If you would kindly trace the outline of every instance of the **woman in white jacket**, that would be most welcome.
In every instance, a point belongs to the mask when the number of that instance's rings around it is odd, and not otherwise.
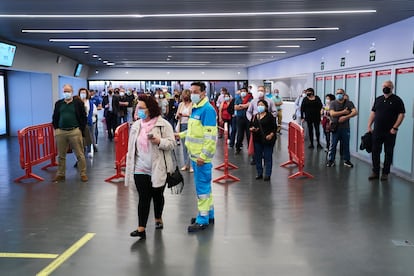
[[[129,234],[133,237],[146,238],[146,234],[145,230],[149,215],[151,199],[154,203],[155,229],[163,229],[162,215],[164,204],[164,194],[167,172],[174,172],[174,168],[171,153],[176,143],[172,127],[170,123],[162,118],[160,110],[156,101],[152,96],[140,95],[138,99],[137,110],[137,114],[139,118],[132,126],[130,130],[126,163],[125,178],[125,185],[131,185],[134,183],[139,194],[138,209],[138,228]]]

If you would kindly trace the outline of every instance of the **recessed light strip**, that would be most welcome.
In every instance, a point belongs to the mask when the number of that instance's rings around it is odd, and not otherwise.
[[[293,15],[323,15],[346,14],[356,14],[375,13],[377,10],[333,10],[329,11],[297,11],[275,12],[246,12],[224,13],[199,13],[177,14],[108,14],[0,14],[0,18],[40,18],[45,19],[45,18],[55,19],[80,18],[93,19],[100,18],[98,19],[107,18],[135,18],[168,17],[189,17],[193,18],[198,17],[233,17],[252,16]]]
[[[317,39],[313,37],[307,38],[256,38],[252,39],[246,38],[231,39],[227,38],[207,39],[129,39],[125,38],[119,39],[82,39],[78,38],[64,39],[49,39],[49,42],[78,42],[100,43],[123,42],[220,42],[227,41],[225,42],[242,41],[314,41]]]
[[[340,29],[337,27],[303,27],[299,28],[226,28],[204,29],[22,29],[21,33],[143,33],[166,32],[249,32],[272,31],[336,31]]]
[[[72,49],[88,49],[91,47],[87,45],[70,45],[69,48]]]
[[[187,49],[208,49],[212,48],[213,49],[221,49],[242,48],[246,48],[249,46],[234,45],[236,46],[226,45],[214,45],[210,46],[206,45],[194,45],[186,46],[176,45],[172,45],[174,46],[170,46],[170,48]]]

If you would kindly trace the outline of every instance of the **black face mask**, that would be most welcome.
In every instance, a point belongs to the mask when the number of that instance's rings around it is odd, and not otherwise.
[[[391,89],[388,87],[384,87],[383,89],[383,93],[386,94],[390,94],[391,93]]]
[[[307,93],[307,96],[310,97],[312,96],[312,93]]]

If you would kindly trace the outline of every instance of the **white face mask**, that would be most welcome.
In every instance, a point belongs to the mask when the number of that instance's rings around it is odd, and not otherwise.
[[[155,94],[155,98],[159,98],[160,97],[159,94]]]
[[[165,95],[161,94],[160,93],[159,98],[164,98],[164,96]]]
[[[125,93],[124,92],[120,92],[120,95],[121,97],[125,95]]]
[[[264,92],[260,91],[258,93],[258,97],[261,98],[264,96]]]

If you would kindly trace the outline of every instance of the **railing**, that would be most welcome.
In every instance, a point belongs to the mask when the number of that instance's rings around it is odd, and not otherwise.
[[[33,173],[32,168],[36,165],[46,161],[50,160],[50,164],[40,168],[44,170],[47,168],[53,166],[57,166],[56,158],[57,152],[54,136],[53,124],[49,123],[24,128],[18,131],[18,138],[20,150],[20,167],[25,170],[25,175],[15,179],[15,182],[19,182],[24,179],[33,178],[43,182],[43,178]]]
[[[294,122],[290,122],[288,129],[288,143],[289,161],[286,162],[280,165],[282,167],[292,164],[297,164],[299,171],[294,174],[289,176],[288,178],[294,178],[300,176],[305,176],[311,178],[314,176],[304,171],[305,158],[304,145],[304,132],[303,128]]]
[[[215,168],[216,169],[218,170],[223,169],[224,171],[224,175],[217,178],[212,181],[218,183],[219,183],[224,180],[226,182],[228,181],[226,180],[235,181],[240,181],[240,179],[230,174],[229,173],[229,168],[232,169],[237,169],[238,167],[233,164],[229,163],[228,156],[228,124],[226,123],[225,122],[223,132],[224,130],[224,163],[223,163]]]
[[[115,164],[116,174],[104,180],[108,182],[114,180],[112,179],[123,178],[126,177],[122,171],[122,169],[126,167],[126,157],[128,149],[129,131],[129,122],[128,124],[127,122],[122,124],[116,128],[114,137],[115,149]]]

